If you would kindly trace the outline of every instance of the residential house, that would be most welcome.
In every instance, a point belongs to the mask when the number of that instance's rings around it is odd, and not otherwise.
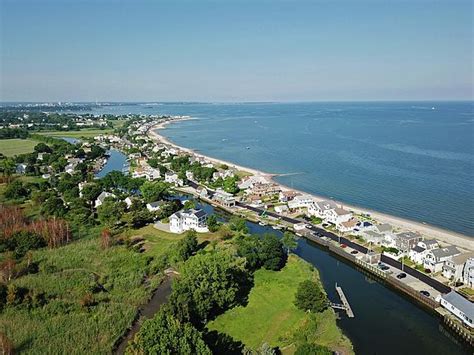
[[[169,217],[170,225],[170,231],[174,233],[181,233],[188,230],[194,230],[201,233],[208,232],[207,223],[206,225],[207,218],[207,214],[201,209],[197,210],[193,209],[191,210],[187,210],[175,213]]]
[[[355,227],[356,227],[359,222],[357,219],[353,218],[350,219],[350,220],[340,223],[337,228],[340,232],[345,233],[349,233],[353,232]]]
[[[417,244],[409,251],[408,256],[414,263],[419,264],[423,264],[423,261],[425,256],[427,252],[426,248],[423,247],[418,244]]]
[[[19,174],[25,174],[26,172],[27,165],[25,164],[17,164],[16,167],[16,173]]]
[[[229,208],[235,206],[236,202],[235,198],[232,194],[228,193],[221,189],[217,189],[212,198],[215,201],[221,205]]]
[[[470,257],[472,258],[467,259],[464,267],[463,276],[463,283],[469,287],[474,288],[474,257]]]
[[[425,239],[419,242],[418,243],[419,246],[427,250],[430,250],[439,248],[439,245],[437,240],[433,239]]]
[[[455,256],[445,261],[442,267],[442,275],[449,280],[451,280],[454,282],[463,281],[463,273],[465,266],[467,260],[474,257],[474,253],[466,253]]]
[[[386,223],[382,224],[379,224],[374,226],[375,233],[376,232],[384,235],[388,234],[392,234],[393,228],[390,224]]]
[[[441,271],[445,261],[453,257],[461,254],[459,250],[454,246],[449,246],[441,248],[429,250],[426,254],[423,260],[423,266],[428,269],[435,273]]]
[[[154,201],[156,202],[147,203],[146,207],[148,211],[153,212],[159,211],[164,202],[162,201]]]
[[[167,182],[175,185],[176,186],[182,186],[184,185],[184,181],[178,177],[178,176],[176,173],[168,172],[166,173],[165,174],[165,182]]]
[[[353,218],[352,217],[352,212],[346,210],[338,207],[333,209],[327,210],[325,214],[326,214],[325,221],[326,221],[335,225],[338,226],[342,223],[348,221]]]
[[[111,197],[115,198],[116,197],[114,194],[104,191],[97,197],[97,198],[95,201],[95,208],[97,208],[101,205],[102,205],[104,201],[107,197]]]
[[[239,189],[243,190],[247,189],[252,188],[254,184],[259,183],[263,183],[261,184],[268,183],[268,179],[263,176],[259,175],[254,175],[252,176],[244,177],[241,183],[239,184],[238,185]]]
[[[208,198],[209,196],[209,194],[206,188],[203,187],[203,188],[197,190],[197,191],[199,195],[199,197],[204,198]]]
[[[460,320],[464,324],[470,328],[474,328],[474,304],[456,292],[452,291],[447,294],[441,295],[439,300],[441,305]]]
[[[186,171],[186,178],[189,180],[194,180],[194,175],[192,171]]]
[[[289,201],[288,204],[289,209],[294,209],[307,208],[314,203],[312,195],[306,194],[304,195],[298,195],[293,198],[293,200]]]
[[[281,189],[277,184],[273,183],[257,183],[253,185],[251,189],[247,190],[249,194],[255,195],[260,197],[272,195],[279,193]]]
[[[376,232],[374,231],[367,231],[363,236],[365,240],[373,244],[377,244],[379,245],[383,244],[383,243],[385,239],[384,235]]]
[[[359,235],[363,235],[365,233],[369,231],[377,231],[376,226],[372,223],[368,221],[359,221],[354,229],[355,234]]]
[[[275,212],[279,213],[282,214],[280,213],[285,213],[289,211],[289,209],[287,205],[285,204],[281,205],[274,206],[274,208]]]
[[[325,201],[313,202],[308,208],[308,214],[324,219],[327,217],[327,212],[334,209],[338,207],[336,203],[334,201],[330,200],[323,200]]]
[[[395,242],[396,248],[404,252],[409,252],[412,248],[418,244],[418,242],[422,240],[422,236],[420,234],[411,232],[402,232],[404,233],[399,233],[395,235]]]
[[[287,191],[280,191],[279,194],[279,201],[282,202],[287,202],[293,200],[293,198],[300,194],[294,191],[289,190]]]
[[[133,201],[130,197],[126,197],[124,200],[125,205],[126,204],[128,210],[132,205],[133,203]]]

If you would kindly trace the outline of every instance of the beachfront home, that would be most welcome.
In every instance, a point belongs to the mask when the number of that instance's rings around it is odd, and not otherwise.
[[[208,230],[206,222],[207,218],[207,214],[203,210],[199,209],[200,210],[191,209],[193,210],[187,210],[175,213],[169,217],[170,225],[170,231],[174,233],[181,233],[188,230],[194,230],[197,232],[203,233],[208,232]]]
[[[371,243],[374,244],[380,245],[384,243],[385,238],[383,234],[378,233],[374,231],[368,231],[364,233],[363,237],[366,241]]]
[[[213,173],[212,180],[214,181],[219,179],[220,178],[225,179],[228,177],[234,177],[234,171],[230,169],[225,169],[227,170],[220,170]]]
[[[289,209],[294,209],[307,208],[314,203],[312,195],[306,194],[304,195],[298,195],[293,198],[293,200],[289,201],[288,204]]]
[[[325,221],[333,224],[337,226],[339,226],[341,223],[349,221],[352,217],[352,212],[346,210],[342,208],[336,207],[338,208],[331,209],[326,211],[325,216],[326,214]]]
[[[412,249],[409,250],[408,256],[410,260],[417,264],[422,264],[425,256],[427,252],[427,250],[419,245],[417,245],[412,248]]]
[[[343,233],[352,233],[359,222],[356,218],[351,218],[351,219],[345,222],[340,223],[337,227],[338,230]]]
[[[95,201],[95,208],[97,208],[102,205],[106,198],[109,197],[113,198],[117,197],[113,194],[105,191],[99,195]]]
[[[427,250],[431,250],[439,248],[439,245],[437,240],[433,239],[425,239],[419,242],[418,243],[419,246],[426,249]]]
[[[469,257],[471,258],[467,259],[464,267],[463,276],[463,283],[469,287],[474,288],[474,257]]]
[[[280,191],[279,194],[279,201],[282,202],[287,202],[293,200],[299,193],[289,190],[287,191]]]
[[[207,198],[209,197],[209,193],[207,189],[203,187],[202,188],[198,188],[197,191],[200,198]]]
[[[308,213],[309,215],[324,219],[327,217],[327,212],[334,209],[338,207],[336,203],[334,201],[330,200],[323,200],[325,201],[313,202],[308,208]]]
[[[454,282],[463,281],[463,273],[467,260],[474,257],[474,253],[470,253],[466,253],[455,256],[445,261],[442,267],[442,275],[449,280],[451,280]]]
[[[215,192],[212,198],[212,200],[216,201],[219,204],[228,208],[235,207],[236,202],[235,198],[232,194],[228,193],[223,190],[218,188]]]
[[[422,236],[420,234],[412,232],[403,232],[395,235],[395,242],[396,248],[404,252],[407,252],[415,246],[416,246],[418,242],[422,240]]]
[[[159,211],[161,207],[164,203],[164,201],[154,201],[156,202],[147,203],[146,207],[148,211],[153,212]]]
[[[281,205],[274,206],[274,208],[275,212],[279,213],[282,214],[280,213],[285,213],[289,211],[289,209],[287,205],[285,204]]]
[[[254,175],[252,176],[244,177],[241,182],[242,183],[238,184],[239,189],[243,190],[247,189],[252,188],[254,184],[259,183],[268,183],[268,179],[263,176],[259,175]]]
[[[441,248],[428,250],[423,260],[423,266],[428,269],[435,273],[441,271],[445,261],[453,257],[461,254],[459,250],[454,246],[449,246]]]
[[[447,294],[442,295],[437,299],[441,305],[460,320],[464,324],[470,328],[474,328],[474,304],[456,292],[452,291]]]
[[[390,224],[386,223],[382,223],[384,224],[379,224],[374,226],[374,231],[376,231],[376,232],[384,235],[391,234],[392,234],[393,228]]]
[[[247,190],[247,193],[258,196],[260,197],[273,195],[278,193],[282,190],[281,189],[277,184],[273,183],[255,183],[251,188]]]

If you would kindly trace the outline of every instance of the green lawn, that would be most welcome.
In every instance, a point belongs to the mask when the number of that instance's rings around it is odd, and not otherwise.
[[[83,129],[79,131],[46,131],[38,132],[38,134],[47,136],[56,137],[63,137],[80,138],[82,137],[87,138],[92,137],[103,134],[109,134],[113,133],[114,129]]]
[[[11,156],[28,153],[32,152],[34,148],[39,142],[29,139],[2,139],[0,142],[0,152],[6,156]]]
[[[280,271],[258,270],[255,274],[254,286],[250,292],[248,304],[244,307],[240,306],[232,309],[207,324],[209,329],[228,334],[236,340],[242,341],[246,346],[256,349],[266,342],[273,347],[277,346],[286,353],[293,353],[295,349],[294,344],[295,334],[306,328],[310,315],[296,308],[293,303],[296,290],[300,282],[309,279],[319,279],[318,273],[310,265],[292,254],[289,259],[287,265]],[[323,313],[316,315],[317,329],[321,331],[315,342],[346,353],[352,353],[350,343],[337,326],[334,312],[330,308]]]

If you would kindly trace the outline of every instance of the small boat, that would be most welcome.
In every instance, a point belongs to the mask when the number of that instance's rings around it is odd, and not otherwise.
[[[247,150],[251,148],[249,147],[248,145],[246,148]]]
[[[257,223],[261,226],[266,226],[267,224],[263,222],[262,222]]]
[[[282,228],[279,226],[272,226],[272,228],[276,230],[280,230]]]

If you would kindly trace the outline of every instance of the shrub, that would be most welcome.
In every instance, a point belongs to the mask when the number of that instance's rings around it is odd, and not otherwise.
[[[300,283],[297,290],[295,297],[295,303],[296,307],[304,311],[321,312],[327,308],[328,302],[326,295],[318,283],[313,281],[307,280]]]
[[[333,353],[331,350],[324,346],[316,344],[308,343],[304,343],[299,346],[298,347],[295,353],[295,355],[332,355]]]

